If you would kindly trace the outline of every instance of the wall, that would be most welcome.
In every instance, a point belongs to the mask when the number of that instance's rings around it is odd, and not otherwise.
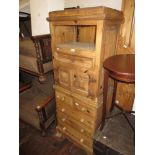
[[[51,11],[59,10],[63,10],[64,8],[64,0],[59,0],[59,4],[58,1],[54,0],[30,0],[30,6],[31,18],[32,32],[32,36],[34,36],[48,34],[50,33],[49,28],[49,22],[45,19],[48,17],[48,13]]]
[[[72,7],[80,6],[80,8],[87,7],[100,6],[104,6],[112,8],[119,10],[121,10],[121,8],[122,0],[65,0],[65,8]]]

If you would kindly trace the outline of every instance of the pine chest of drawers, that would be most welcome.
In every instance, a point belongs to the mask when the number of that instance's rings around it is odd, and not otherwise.
[[[101,120],[102,114],[103,101],[102,97],[103,93],[102,87],[103,79],[103,70],[102,66],[103,62],[106,58],[115,54],[116,50],[116,46],[117,38],[121,22],[123,18],[122,13],[113,9],[108,8],[104,7],[91,7],[93,8],[71,9],[67,10],[50,12],[49,14],[50,30],[52,38],[52,49],[54,73],[55,85],[54,84],[56,98],[57,124],[57,129],[63,133],[67,137],[76,144],[82,147],[89,153],[93,153],[93,142],[92,138],[96,130],[99,128]]]

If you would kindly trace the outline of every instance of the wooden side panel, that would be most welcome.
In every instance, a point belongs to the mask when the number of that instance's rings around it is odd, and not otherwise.
[[[102,50],[103,48],[102,52],[103,52],[102,56],[103,54],[102,59],[103,57],[102,61],[102,65],[103,65],[103,63],[107,58],[116,54],[117,44],[116,44],[117,42],[119,29],[120,27],[116,24],[117,25],[110,24],[105,25],[106,29],[105,27],[105,33],[102,45],[103,45]],[[101,65],[100,76],[101,81],[100,79],[99,95],[100,94],[104,93],[103,92],[104,75],[104,71],[103,66],[102,67]],[[112,96],[112,92],[111,90],[108,94],[109,97],[108,98],[111,96]],[[108,100],[109,105],[110,104],[110,100]],[[109,87],[111,87],[112,83],[110,82],[111,83]]]
[[[106,25],[106,30],[105,35],[106,39],[105,37],[104,49],[105,51],[103,55],[103,61],[107,58],[111,56],[116,54],[116,46],[117,36],[119,29],[120,28],[116,25],[108,25],[110,24]]]

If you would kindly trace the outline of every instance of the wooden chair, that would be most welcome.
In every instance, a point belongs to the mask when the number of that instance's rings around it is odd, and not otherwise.
[[[23,17],[24,16],[19,17],[19,23],[20,21],[19,27],[20,25],[20,30],[19,37],[20,35],[19,42],[19,66],[20,70],[31,74],[39,77],[39,81],[44,82],[42,81],[46,81],[46,74],[50,71],[52,70],[52,64],[51,45],[51,39],[50,34],[41,35],[35,36],[32,37],[31,32],[31,24],[30,15],[26,13],[20,13],[23,15],[27,15]]]
[[[42,135],[44,136],[46,132],[46,130],[51,124],[51,123],[55,121],[55,99],[54,90],[53,92],[50,96],[45,93],[41,89],[34,86],[31,87],[31,88],[24,91],[20,93],[19,98],[19,118],[23,121],[31,125],[41,131]],[[42,84],[41,84],[42,86],[44,85]]]

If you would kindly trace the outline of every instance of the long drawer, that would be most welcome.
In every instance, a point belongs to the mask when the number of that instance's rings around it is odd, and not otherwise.
[[[81,146],[85,148],[90,151],[91,151],[91,148],[93,148],[93,139],[91,138],[86,138],[85,136],[78,132],[73,128],[67,125],[66,125],[59,123],[58,127],[57,125],[57,129],[58,129],[63,133],[70,137],[70,138]]]
[[[58,124],[60,123],[64,125],[66,125],[66,124],[70,126],[71,127],[72,127],[79,132],[87,137],[92,137],[94,132],[93,131],[93,130],[81,123],[75,120],[71,117],[67,115],[62,113],[63,112],[57,111],[57,118]]]

